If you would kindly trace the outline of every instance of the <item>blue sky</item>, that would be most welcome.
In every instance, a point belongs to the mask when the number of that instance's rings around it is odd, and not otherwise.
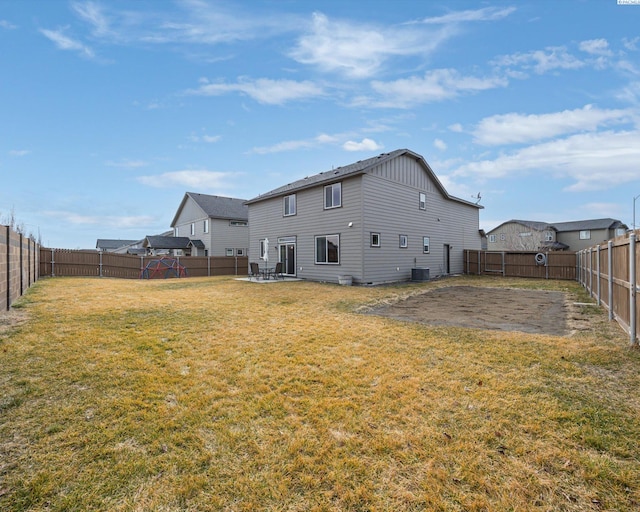
[[[167,230],[186,190],[248,199],[308,175],[403,147],[422,154],[451,194],[471,201],[481,192],[481,227],[488,230],[511,218],[553,222],[605,217],[617,218],[632,226],[633,198],[640,194],[640,5],[618,5],[618,0],[420,1],[307,1],[265,0],[229,2],[202,0],[0,0],[0,221],[13,212],[27,233],[39,233],[44,246],[70,248],[95,248],[97,238],[137,239]]]

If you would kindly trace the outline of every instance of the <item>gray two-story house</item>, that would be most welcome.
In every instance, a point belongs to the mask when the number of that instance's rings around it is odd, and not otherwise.
[[[174,237],[184,237],[191,241],[189,248],[191,256],[246,256],[249,241],[248,218],[248,208],[243,199],[187,192],[180,204],[171,224]]]
[[[479,229],[480,205],[450,196],[422,156],[407,149],[401,149],[304,178],[266,193],[247,201],[249,209],[249,261],[261,263],[267,246],[269,266],[282,261],[284,275],[319,281],[340,282],[340,276],[350,276],[355,284],[377,284],[407,280],[414,275],[411,269],[429,269],[430,277],[463,272],[463,249],[481,249],[481,237]]]

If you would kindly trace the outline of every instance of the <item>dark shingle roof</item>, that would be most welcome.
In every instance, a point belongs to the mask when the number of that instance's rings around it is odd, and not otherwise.
[[[192,192],[186,192],[171,224],[172,228],[176,223],[178,218],[188,198],[191,198],[203,211],[209,218],[236,220],[248,220],[248,210],[245,199],[227,197],[203,194]]]
[[[107,249],[117,249],[126,246],[138,243],[139,240],[112,239],[97,239],[96,248]]]
[[[558,232],[560,232],[590,230],[615,229],[620,227],[627,228],[621,221],[610,218],[604,218],[602,219],[596,219],[576,221],[555,223],[551,224]]]
[[[144,246],[149,248],[158,249],[187,249],[192,241],[187,237],[159,236],[147,236],[145,239]]]
[[[407,154],[421,162],[442,194],[449,199],[461,202],[475,206],[479,208],[484,208],[481,206],[449,195],[443,186],[422,156],[407,149],[400,149],[387,153],[383,153],[377,156],[316,174],[293,182],[260,195],[246,202],[250,204],[296,191],[339,180],[343,178],[364,173],[383,162],[396,158],[402,155]]]

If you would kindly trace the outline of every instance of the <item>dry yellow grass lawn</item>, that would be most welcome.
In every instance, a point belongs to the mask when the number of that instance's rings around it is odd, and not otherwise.
[[[295,282],[260,285],[223,278],[140,281],[57,278],[39,281],[18,305],[27,321],[0,332],[0,511],[214,511],[328,511],[357,510],[396,511],[531,511],[639,510],[640,504],[640,403],[640,354],[629,349],[626,335],[600,311],[589,311],[592,329],[567,337],[424,326],[358,313],[362,305],[387,302],[429,287],[461,284],[479,286],[523,286],[565,291],[584,301],[577,283],[460,278],[425,284],[370,288]]]

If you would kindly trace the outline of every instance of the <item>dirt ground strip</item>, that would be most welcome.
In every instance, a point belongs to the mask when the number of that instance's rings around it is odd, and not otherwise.
[[[374,308],[368,313],[382,316],[434,325],[513,331],[564,336],[580,329],[581,318],[564,292],[528,290],[509,288],[495,288],[464,286],[451,286],[432,290],[422,294],[409,297],[394,304]]]

